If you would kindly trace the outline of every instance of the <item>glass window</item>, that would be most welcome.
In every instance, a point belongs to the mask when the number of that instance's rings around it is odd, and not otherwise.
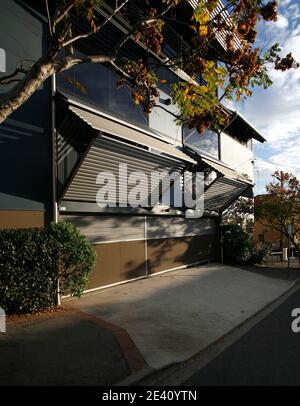
[[[183,131],[183,143],[187,146],[199,153],[202,154],[202,153],[213,157],[219,159],[219,137],[217,133],[211,130],[207,129],[204,133],[200,134],[196,129],[190,129],[184,126]]]
[[[87,63],[76,66],[70,70],[62,73],[57,76],[57,84],[59,89],[73,97],[122,119],[131,122],[148,126],[148,116],[143,112],[141,107],[135,105],[131,97],[130,90],[125,86],[117,90],[116,82],[120,78],[112,69],[100,64],[89,64]]]
[[[175,121],[175,117],[171,114],[178,114],[178,109],[173,103],[169,95],[160,90],[160,96],[157,102],[158,106],[161,106],[162,108],[158,107],[154,107],[152,111],[149,116],[149,126],[153,129],[169,138],[173,141],[177,143],[182,143],[181,126],[177,125]]]

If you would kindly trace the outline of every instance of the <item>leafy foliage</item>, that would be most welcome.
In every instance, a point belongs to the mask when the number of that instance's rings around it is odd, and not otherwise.
[[[59,279],[60,291],[61,294],[66,295],[70,294],[76,296],[80,296],[87,285],[88,281],[88,276],[95,266],[96,256],[94,249],[82,234],[72,224],[62,221],[57,224],[51,223],[48,230],[48,237],[50,240],[50,246],[54,247],[55,264],[55,268]]]
[[[246,265],[261,263],[266,257],[270,251],[270,247],[266,245],[262,246],[256,246],[251,238],[247,232],[243,230],[241,226],[234,224],[222,225],[222,232],[224,244],[224,263]]]
[[[232,225],[226,225],[222,226],[223,243],[224,251],[224,261],[228,263],[232,263],[239,262],[240,258],[244,256],[251,246],[247,233],[243,230],[240,226],[231,224]]]
[[[272,176],[274,180],[266,186],[267,194],[263,195],[257,197],[255,203],[255,218],[262,224],[283,233],[288,239],[289,237],[288,227],[291,225],[293,230],[290,237],[295,247],[299,247],[300,233],[300,184],[298,179],[293,174],[276,171]]]
[[[95,263],[95,253],[92,247],[76,228],[69,224],[62,222],[52,225],[45,229],[0,230],[0,306],[10,313],[16,313],[33,312],[52,307],[57,303],[58,278],[60,282],[60,289],[62,293],[80,296],[86,286],[88,274],[92,271]]]
[[[222,215],[222,223],[225,225],[231,224],[235,224],[241,227],[249,236],[253,236],[254,226],[254,206],[252,198],[241,197],[235,201]]]
[[[229,0],[223,3],[219,0],[198,0],[193,9],[191,19],[184,17],[180,7],[190,7],[189,0],[162,0],[154,2],[143,2],[132,0],[108,1],[112,11],[103,19],[99,10],[102,5],[100,0],[66,0],[49,2],[45,0],[45,13],[48,19],[49,30],[52,40],[49,48],[44,56],[27,70],[22,66],[18,66],[15,73],[0,78],[0,85],[4,86],[20,80],[15,78],[16,74],[24,73],[23,87],[17,82],[15,91],[9,91],[0,97],[0,121],[2,121],[25,101],[47,79],[47,75],[37,76],[44,64],[49,75],[61,72],[81,63],[109,63],[121,76],[116,86],[129,86],[135,105],[141,105],[146,113],[150,113],[157,104],[160,83],[157,77],[157,69],[163,67],[186,72],[189,76],[173,87],[172,96],[178,107],[178,114],[173,114],[178,124],[196,128],[200,133],[210,126],[216,129],[228,124],[228,113],[219,105],[222,100],[240,100],[251,96],[253,87],[259,86],[266,88],[272,84],[268,73],[270,68],[283,71],[300,66],[290,53],[282,58],[280,47],[276,44],[263,54],[255,45],[257,34],[257,23],[262,20],[270,22],[278,20],[278,2],[263,0]],[[84,57],[76,57],[74,49],[78,41],[83,41],[94,35],[98,35],[100,40],[103,28],[114,20],[122,22],[125,18],[129,28],[106,55],[91,55]],[[164,34],[164,29],[167,25],[185,28],[185,45],[168,58],[162,53],[163,45],[168,41]],[[145,53],[144,58],[124,57],[123,47],[132,39],[144,47]],[[81,20],[87,21],[88,31],[78,34],[75,22]],[[126,8],[130,5],[139,9],[137,14],[132,17]],[[85,90],[78,82],[73,83],[83,94]]]

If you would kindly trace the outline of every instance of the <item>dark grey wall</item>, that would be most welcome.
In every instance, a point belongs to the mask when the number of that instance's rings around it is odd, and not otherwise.
[[[50,206],[52,189],[51,170],[51,121],[50,98],[50,79],[28,101],[0,126],[0,209],[33,210],[44,210]],[[13,0],[1,0],[0,7],[0,48],[4,48],[6,55],[7,74],[15,69],[16,63],[22,60],[36,61],[41,55],[46,46],[47,27],[42,20]],[[0,92],[4,90],[0,88]]]

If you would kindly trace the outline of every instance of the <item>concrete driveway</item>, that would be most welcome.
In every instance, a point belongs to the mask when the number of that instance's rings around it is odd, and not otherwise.
[[[142,354],[149,366],[153,368],[161,368],[187,359],[212,343],[234,328],[289,289],[294,283],[290,281],[275,279],[233,267],[216,264],[209,265],[165,273],[145,279],[85,294],[81,299],[65,299],[66,304],[88,313],[126,329]]]

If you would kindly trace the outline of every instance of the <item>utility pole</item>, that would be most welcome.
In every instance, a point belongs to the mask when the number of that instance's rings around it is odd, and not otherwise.
[[[283,253],[283,223],[281,218],[280,225],[280,249]],[[281,171],[280,174],[280,180],[281,188],[285,187],[284,186],[284,178],[283,171]]]

